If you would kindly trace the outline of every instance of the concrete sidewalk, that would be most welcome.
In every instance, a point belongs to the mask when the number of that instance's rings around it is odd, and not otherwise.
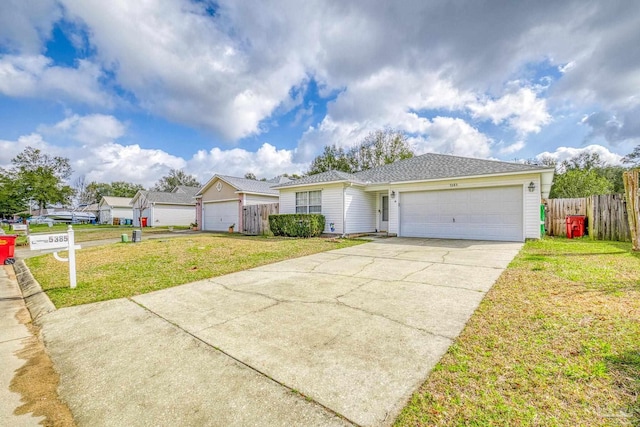
[[[32,320],[26,307],[12,267],[0,265],[0,367],[0,425],[15,426],[38,426],[45,417],[34,417],[29,414],[23,415],[14,415],[15,409],[22,405],[21,396],[8,390],[16,371],[27,362],[16,355],[24,346],[23,341],[33,336],[26,325]]]
[[[274,425],[345,425],[388,426],[463,328],[483,297],[523,245],[518,243],[457,241],[394,238],[299,258],[131,298],[62,309],[39,318],[46,347],[60,374],[60,396],[68,403],[79,425]]]

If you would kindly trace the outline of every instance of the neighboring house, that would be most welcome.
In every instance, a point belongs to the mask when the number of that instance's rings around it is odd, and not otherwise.
[[[133,210],[131,204],[132,198],[108,196],[103,196],[99,204],[99,213],[98,217],[101,224],[113,224],[115,218],[131,220],[133,219]],[[120,219],[120,224],[123,224]]]
[[[195,195],[198,191],[197,187],[178,186],[172,192],[138,191],[131,201],[131,205],[133,208],[133,226],[139,226],[142,218],[143,225],[150,226],[188,226],[196,221],[196,204]]]
[[[222,175],[214,175],[199,191],[196,196],[197,200],[197,222],[201,230],[210,231],[227,231],[230,226],[234,225],[234,231],[243,231],[242,217],[243,207],[250,205],[278,203],[279,198],[278,191],[271,187],[289,181],[288,178],[282,177],[275,178],[269,181],[261,181]]]
[[[426,154],[353,174],[331,171],[309,176],[273,187],[280,191],[280,213],[322,213],[325,217],[325,232],[343,235],[379,231],[404,237],[420,237],[511,241],[523,241],[527,238],[540,238],[540,211],[541,197],[548,197],[555,169],[529,165],[437,154]]]

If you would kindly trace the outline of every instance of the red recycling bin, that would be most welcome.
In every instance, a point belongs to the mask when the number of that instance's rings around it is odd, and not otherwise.
[[[569,239],[576,237],[583,237],[585,234],[585,226],[586,216],[580,215],[570,215],[566,217],[566,234]]]
[[[147,227],[147,217],[142,217],[141,220],[141,227]]]
[[[5,235],[0,235],[0,264],[4,264],[7,265],[15,263],[14,255],[15,253],[15,243],[17,236]]]

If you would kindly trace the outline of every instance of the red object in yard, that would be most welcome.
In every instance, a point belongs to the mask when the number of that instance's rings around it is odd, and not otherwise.
[[[566,234],[569,239],[577,237],[584,237],[586,228],[585,226],[586,216],[580,215],[570,215],[566,217]]]
[[[141,226],[143,227],[147,227],[147,217],[142,217],[141,220]]]
[[[0,235],[0,264],[4,264],[7,265],[15,263],[14,255],[15,253],[15,243],[17,236],[4,235]]]

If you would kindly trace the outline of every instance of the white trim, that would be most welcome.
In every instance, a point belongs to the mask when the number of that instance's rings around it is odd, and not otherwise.
[[[408,181],[393,181],[381,183],[376,182],[376,183],[365,184],[365,191],[380,191],[391,185],[397,185],[412,184],[424,182],[454,181],[459,180],[463,180],[484,178],[499,177],[517,175],[537,174],[545,172],[551,172],[553,169],[542,169],[538,170],[497,173],[493,174],[473,175],[469,175],[450,177],[427,179],[423,179]]]
[[[245,191],[239,190],[234,193],[236,194],[243,194],[254,195],[265,196],[278,197],[279,195],[280,194],[267,193],[257,192]]]
[[[234,201],[239,201],[242,199],[238,198],[231,198],[229,199],[223,199],[207,201],[203,201],[202,204],[208,204],[225,202]]]

